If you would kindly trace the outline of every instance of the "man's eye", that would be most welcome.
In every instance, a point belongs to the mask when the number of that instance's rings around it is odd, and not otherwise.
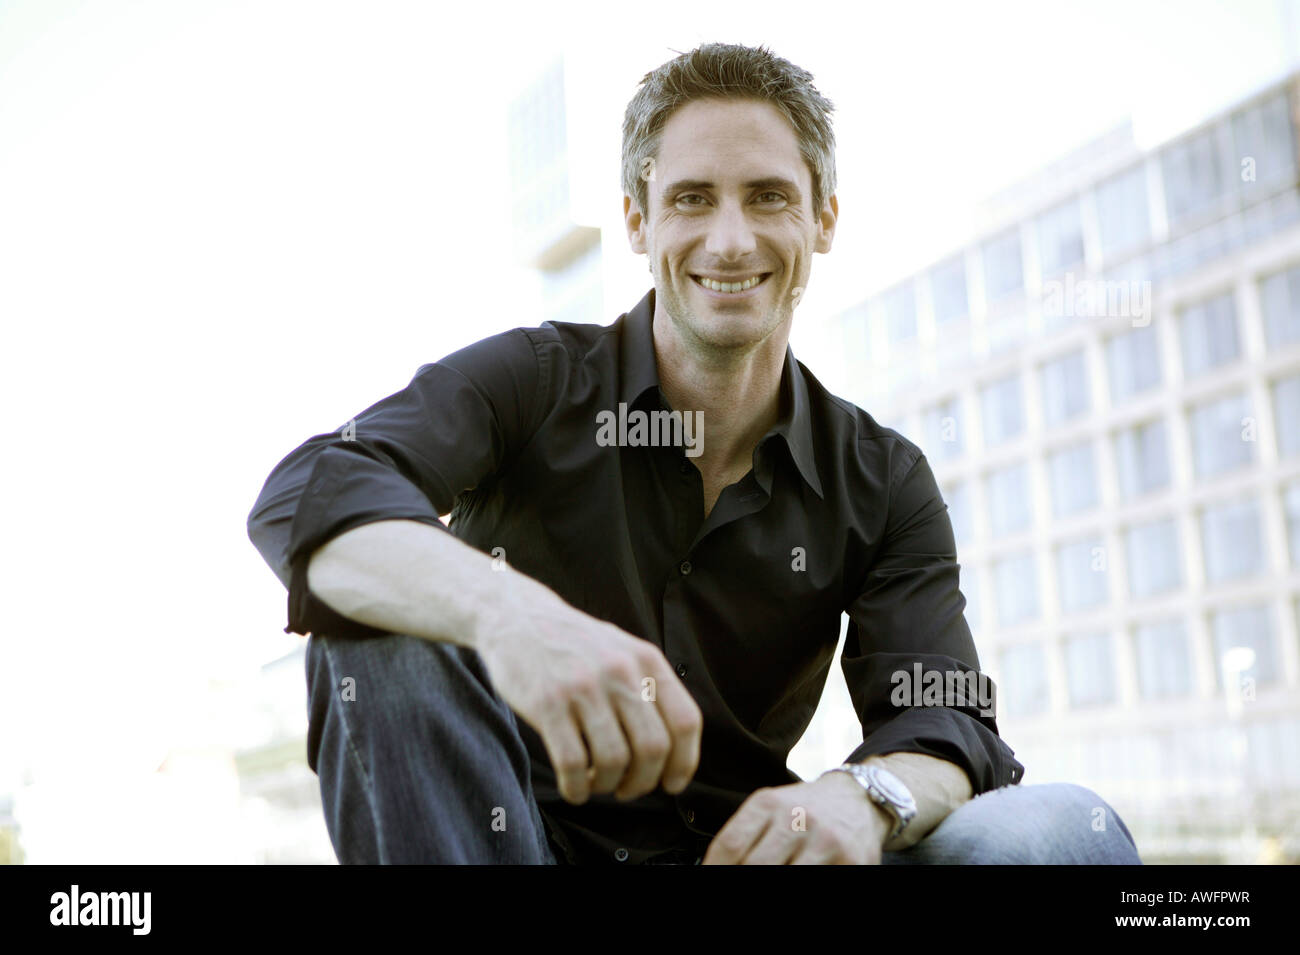
[[[781,193],[772,191],[762,193],[759,198],[768,197],[775,197],[770,201],[783,201],[784,197]]]
[[[691,199],[698,199],[702,201],[703,197],[697,194],[685,194],[678,197],[678,202],[685,202]],[[697,204],[695,203],[687,203],[690,204]]]

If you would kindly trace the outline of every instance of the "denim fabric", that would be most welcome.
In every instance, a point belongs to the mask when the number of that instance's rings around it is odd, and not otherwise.
[[[517,730],[516,717],[492,687],[478,654],[466,648],[399,634],[366,639],[312,635],[306,653],[309,717],[308,762],[319,777],[328,832],[340,863],[560,864],[566,856],[547,829],[533,795],[528,754]],[[952,813],[921,842],[907,851],[882,853],[884,864],[1011,864],[1022,863],[1141,864],[1132,836],[1112,807],[1090,790],[1071,783],[1008,786],[981,794]],[[645,864],[698,864],[706,846],[702,844],[659,856]]]

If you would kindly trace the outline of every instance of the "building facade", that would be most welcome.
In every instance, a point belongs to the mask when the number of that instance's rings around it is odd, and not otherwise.
[[[1147,861],[1300,861],[1300,224],[1300,74],[1294,74],[1153,150],[1140,151],[1126,127],[1100,139],[997,201],[986,232],[822,326],[849,358],[842,394],[921,445],[932,464],[952,517],[967,611],[983,663],[999,686],[999,728],[1027,767],[1026,783],[1065,780],[1094,787],[1129,821]]]

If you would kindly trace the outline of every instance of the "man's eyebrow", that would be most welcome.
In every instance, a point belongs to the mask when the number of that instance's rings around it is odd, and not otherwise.
[[[780,188],[798,194],[798,184],[782,176],[770,176],[748,181],[742,184],[746,190]],[[670,183],[663,188],[662,195],[665,199],[679,192],[695,189],[715,189],[715,184],[710,181],[694,179],[684,179]]]

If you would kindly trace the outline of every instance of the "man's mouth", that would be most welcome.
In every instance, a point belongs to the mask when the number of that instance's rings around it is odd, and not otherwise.
[[[764,283],[772,273],[766,272],[731,281],[721,281],[695,274],[691,274],[692,280],[701,287],[713,293],[725,295],[740,295],[751,290]]]

